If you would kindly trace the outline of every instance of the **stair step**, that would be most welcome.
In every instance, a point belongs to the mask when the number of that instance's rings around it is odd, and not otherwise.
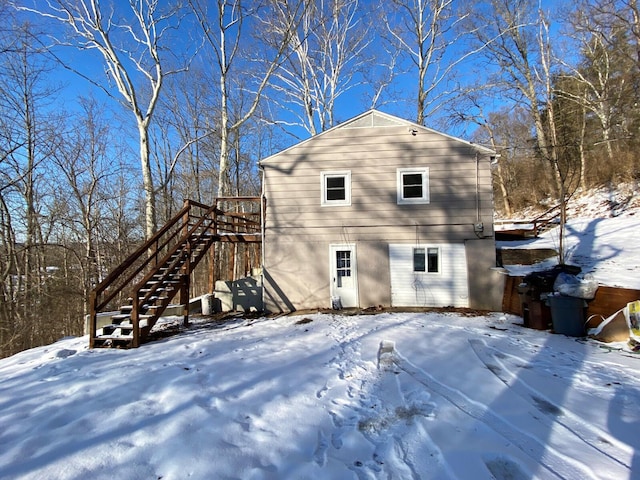
[[[161,308],[163,308],[163,306],[161,305],[150,305],[146,308],[149,310],[153,310]]]
[[[152,296],[146,299],[149,305],[154,303],[152,302],[163,301],[169,298],[168,296],[164,295],[160,296]],[[145,300],[145,297],[143,296],[139,298],[139,301],[141,301]]]
[[[102,334],[98,337],[111,336],[127,336],[132,335],[133,329],[134,329],[133,325],[129,324],[112,324],[108,325],[104,325],[102,328]],[[120,333],[116,334],[119,329]]]
[[[119,324],[115,323],[113,324],[107,324],[102,327],[102,336],[106,335],[110,335],[118,329],[122,332],[126,331],[131,332],[134,330],[134,325],[130,323],[123,323]],[[145,328],[149,325],[149,320],[155,315],[146,315],[139,320],[139,328]]]
[[[112,321],[119,321],[118,325],[122,324],[123,321],[127,320],[131,321],[131,315],[130,313],[126,314],[122,313],[124,314],[118,314],[111,316]],[[139,320],[147,319],[152,317],[154,315],[144,314],[139,314],[138,316]]]
[[[157,292],[164,292],[176,290],[170,285],[166,287],[162,287],[154,289],[150,288],[146,288],[140,289],[141,294],[142,293],[147,293],[152,291],[153,290]]]
[[[97,336],[96,339],[101,340],[131,340],[133,339],[133,335],[103,335],[101,336]]]

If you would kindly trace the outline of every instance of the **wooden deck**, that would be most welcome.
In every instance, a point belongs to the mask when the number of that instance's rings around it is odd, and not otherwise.
[[[640,299],[640,290],[604,286],[600,286],[597,291],[594,299],[587,302],[588,306],[587,311],[587,318],[592,315],[600,315],[606,318],[625,306],[630,302]],[[503,312],[522,316],[521,300],[518,291],[518,287],[523,281],[523,277],[508,277],[505,286],[505,291],[503,299]]]

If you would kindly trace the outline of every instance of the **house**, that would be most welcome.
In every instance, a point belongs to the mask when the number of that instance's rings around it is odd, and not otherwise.
[[[493,204],[490,163],[495,153],[491,150],[375,110],[371,110],[261,161],[265,207],[263,267],[263,297],[266,310],[274,312],[312,308],[388,306],[397,307],[466,307],[479,309],[500,310],[504,282],[497,271],[493,223]]]

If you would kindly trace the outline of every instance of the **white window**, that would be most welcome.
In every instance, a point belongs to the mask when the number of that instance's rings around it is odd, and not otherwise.
[[[413,272],[440,273],[440,253],[438,247],[430,247],[426,248],[413,248]]]
[[[334,171],[332,172],[321,172],[321,189],[322,193],[321,206],[347,206],[351,205],[351,171]]]
[[[425,167],[423,168],[407,168],[397,169],[397,204],[425,204],[429,203],[429,190],[428,179],[429,169]]]

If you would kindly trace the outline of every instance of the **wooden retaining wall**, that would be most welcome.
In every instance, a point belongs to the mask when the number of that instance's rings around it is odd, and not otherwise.
[[[601,315],[605,318],[611,315],[623,307],[631,301],[640,300],[640,290],[603,286],[599,286],[594,299],[588,302],[587,316],[596,315]],[[503,312],[522,316],[522,311],[520,295],[518,293],[518,285],[523,282],[523,277],[513,277],[509,276],[506,280],[505,285],[505,290],[503,298]]]

